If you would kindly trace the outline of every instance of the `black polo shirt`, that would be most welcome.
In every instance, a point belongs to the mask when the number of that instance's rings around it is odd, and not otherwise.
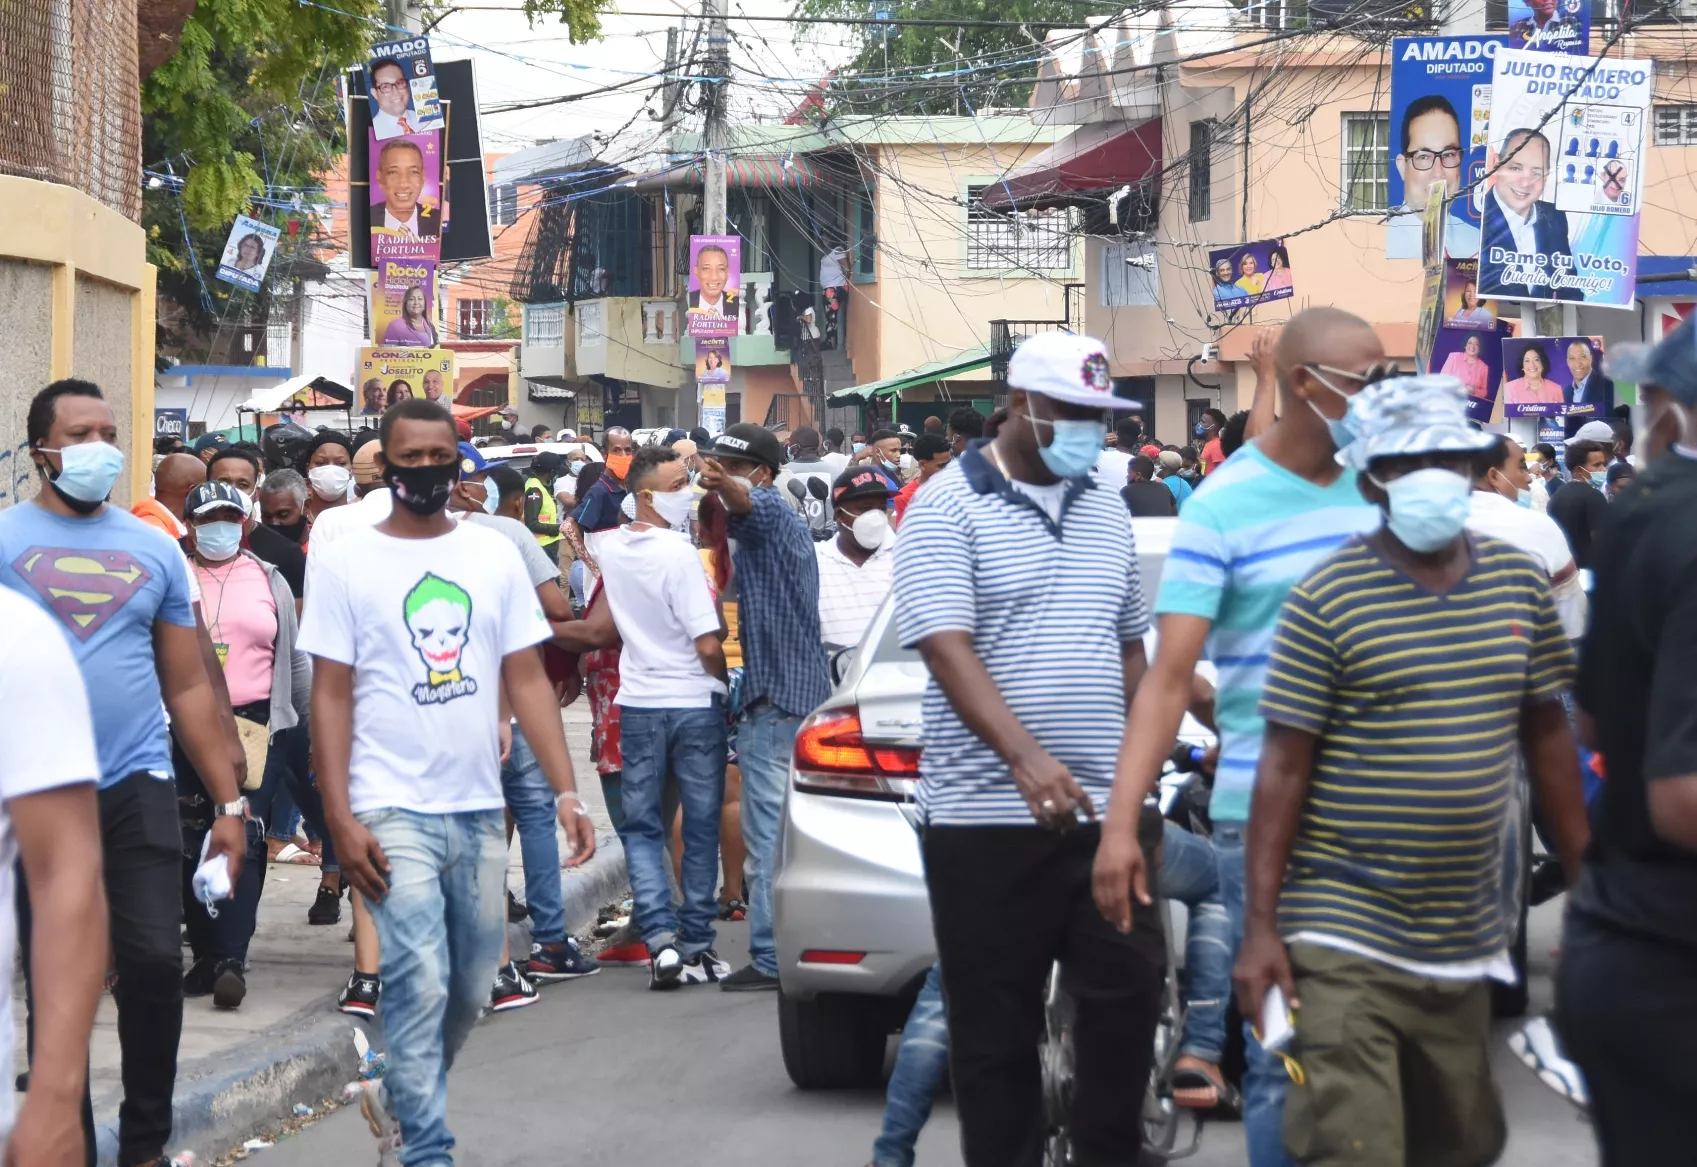
[[[1547,513],[1561,528],[1566,536],[1578,567],[1582,569],[1594,569],[1593,555],[1596,536],[1609,510],[1609,501],[1601,491],[1585,482],[1572,481],[1550,494],[1547,505]]]

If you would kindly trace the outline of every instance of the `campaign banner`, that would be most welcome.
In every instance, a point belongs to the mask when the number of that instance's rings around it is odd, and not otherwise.
[[[1495,56],[1488,132],[1486,184],[1475,193],[1483,217],[1478,293],[1485,298],[1571,302],[1628,309],[1635,295],[1644,136],[1653,88],[1654,62],[1580,57],[1536,51],[1502,49]]]
[[[1498,314],[1494,302],[1479,298],[1477,274],[1478,261],[1474,259],[1447,259],[1445,263],[1443,317],[1445,326],[1461,329],[1477,329],[1493,333],[1496,329]]]
[[[155,407],[154,432],[155,438],[168,437],[179,440],[186,440],[186,436],[188,420],[186,408],[171,408]]]
[[[1517,49],[1584,55],[1589,53],[1590,0],[1508,0],[1507,11],[1509,25],[1510,47]]]
[[[436,265],[428,261],[382,259],[371,276],[370,293],[371,342],[383,346],[434,347],[442,340],[436,322],[436,303],[434,283]]]
[[[1253,242],[1207,252],[1213,280],[1212,286],[1214,307],[1219,310],[1235,310],[1294,296],[1293,273],[1283,238]]]
[[[381,140],[444,129],[445,122],[439,101],[436,76],[427,37],[416,37],[373,45],[366,75],[374,136]]]
[[[700,399],[700,425],[707,430],[710,435],[716,436],[724,431],[726,415],[726,391],[724,386],[697,386]]]
[[[216,273],[216,278],[250,291],[259,291],[265,274],[280,237],[279,229],[243,215],[237,215],[227,240]]]
[[[1427,368],[1427,372],[1454,377],[1466,387],[1468,394],[1467,415],[1470,420],[1482,423],[1489,421],[1494,411],[1502,376],[1503,345],[1507,327],[1498,326],[1490,335],[1478,329],[1438,328]]]
[[[642,308],[643,338],[645,344],[664,345],[676,345],[680,338],[677,322],[678,305],[672,300],[644,301]]]
[[[1442,185],[1434,185],[1428,189],[1428,201],[1422,213],[1422,254],[1423,274],[1421,303],[1417,321],[1416,356],[1417,367],[1428,367],[1435,343],[1436,332],[1442,326],[1445,273],[1444,247],[1447,213],[1445,205],[1446,193]]]
[[[441,133],[435,131],[378,141],[374,129],[370,137],[369,170],[371,209],[371,244],[373,265],[380,265],[386,259],[439,263],[443,217]]]
[[[687,332],[692,337],[728,337],[739,334],[742,303],[739,290],[741,282],[741,238],[735,235],[695,235],[690,237],[690,270],[687,306]]]
[[[1391,78],[1389,205],[1402,211],[1387,222],[1387,258],[1421,259],[1421,218],[1432,188],[1441,186],[1450,198],[1444,245],[1449,256],[1464,258],[1478,255],[1480,228],[1478,211],[1469,201],[1456,197],[1483,174],[1492,64],[1496,52],[1509,43],[1505,35],[1406,37],[1393,39]]]
[[[695,341],[695,371],[698,384],[716,384],[723,385],[729,381],[732,369],[729,338],[702,338]]]
[[[360,414],[365,415],[380,414],[383,410],[409,397],[438,401],[446,406],[451,403],[455,378],[455,357],[453,351],[445,348],[425,348],[375,346],[360,348],[357,382],[360,387]]]
[[[1612,409],[1612,383],[1605,394],[1601,369],[1605,342],[1598,336],[1555,337],[1512,338],[1502,341],[1504,374],[1503,394],[1506,417],[1564,416],[1572,412],[1595,414],[1606,399]],[[1580,386],[1580,409],[1573,408],[1577,382]]]

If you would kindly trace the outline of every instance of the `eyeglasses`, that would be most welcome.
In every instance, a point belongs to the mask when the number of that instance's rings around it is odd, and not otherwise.
[[[1416,149],[1405,156],[1416,170],[1427,171],[1431,169],[1435,161],[1441,161],[1445,169],[1457,167],[1462,159],[1462,151],[1458,148],[1452,147],[1439,152],[1426,149]]]
[[[375,83],[373,87],[376,92],[385,93],[405,92],[408,88],[407,82],[404,81],[400,82],[381,82]]]
[[[1335,368],[1312,362],[1306,364],[1310,370],[1348,378],[1359,381],[1363,388],[1374,383],[1403,375],[1398,366],[1393,362],[1371,365],[1367,370],[1359,372]]]

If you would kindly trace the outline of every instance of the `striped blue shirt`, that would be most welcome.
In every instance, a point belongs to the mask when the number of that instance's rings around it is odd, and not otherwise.
[[[1068,481],[1058,526],[1036,502],[1012,488],[982,452],[982,440],[927,484],[906,512],[895,546],[895,614],[900,641],[907,648],[944,631],[965,631],[1014,716],[1050,754],[1067,766],[1102,814],[1106,806],[1125,714],[1121,645],[1141,638],[1149,626],[1129,519],[1117,492],[1096,486],[1088,477]],[[933,678],[925,688],[919,807],[931,825],[1034,825],[1034,820],[1003,761],[965,726]]]
[[[1207,476],[1181,509],[1155,605],[1155,615],[1195,615],[1213,622],[1206,651],[1217,669],[1216,721],[1220,737],[1220,754],[1210,814],[1219,822],[1246,822],[1265,723],[1257,709],[1280,608],[1293,584],[1352,535],[1373,531],[1379,524],[1379,512],[1360,496],[1355,471],[1345,469],[1332,484],[1322,487],[1279,466],[1250,443]]]
[[[818,567],[809,530],[776,489],[765,485],[750,491],[752,509],[746,515],[730,515],[727,531],[736,544],[732,556],[739,597],[738,628],[744,663],[740,698],[745,709],[766,700],[793,717],[805,717],[826,700],[831,688],[818,613]]]

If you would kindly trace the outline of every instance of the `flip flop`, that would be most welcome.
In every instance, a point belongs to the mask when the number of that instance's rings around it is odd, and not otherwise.
[[[747,905],[739,899],[733,899],[721,902],[718,914],[719,921],[741,921],[746,919]]]
[[[1580,1069],[1563,1055],[1557,1037],[1546,1016],[1534,1018],[1509,1036],[1507,1043],[1516,1056],[1547,1086],[1569,1102],[1583,1109],[1588,1108],[1588,1092]]]
[[[319,866],[321,861],[319,857],[291,842],[282,848],[269,862],[311,866]]]
[[[1171,1083],[1174,1105],[1181,1108],[1195,1110],[1213,1110],[1220,1109],[1236,1112],[1241,1110],[1241,1096],[1236,1089],[1222,1079],[1217,1081],[1199,1068],[1187,1067],[1173,1072]],[[1188,1092],[1192,1097],[1180,1098],[1181,1092]]]

